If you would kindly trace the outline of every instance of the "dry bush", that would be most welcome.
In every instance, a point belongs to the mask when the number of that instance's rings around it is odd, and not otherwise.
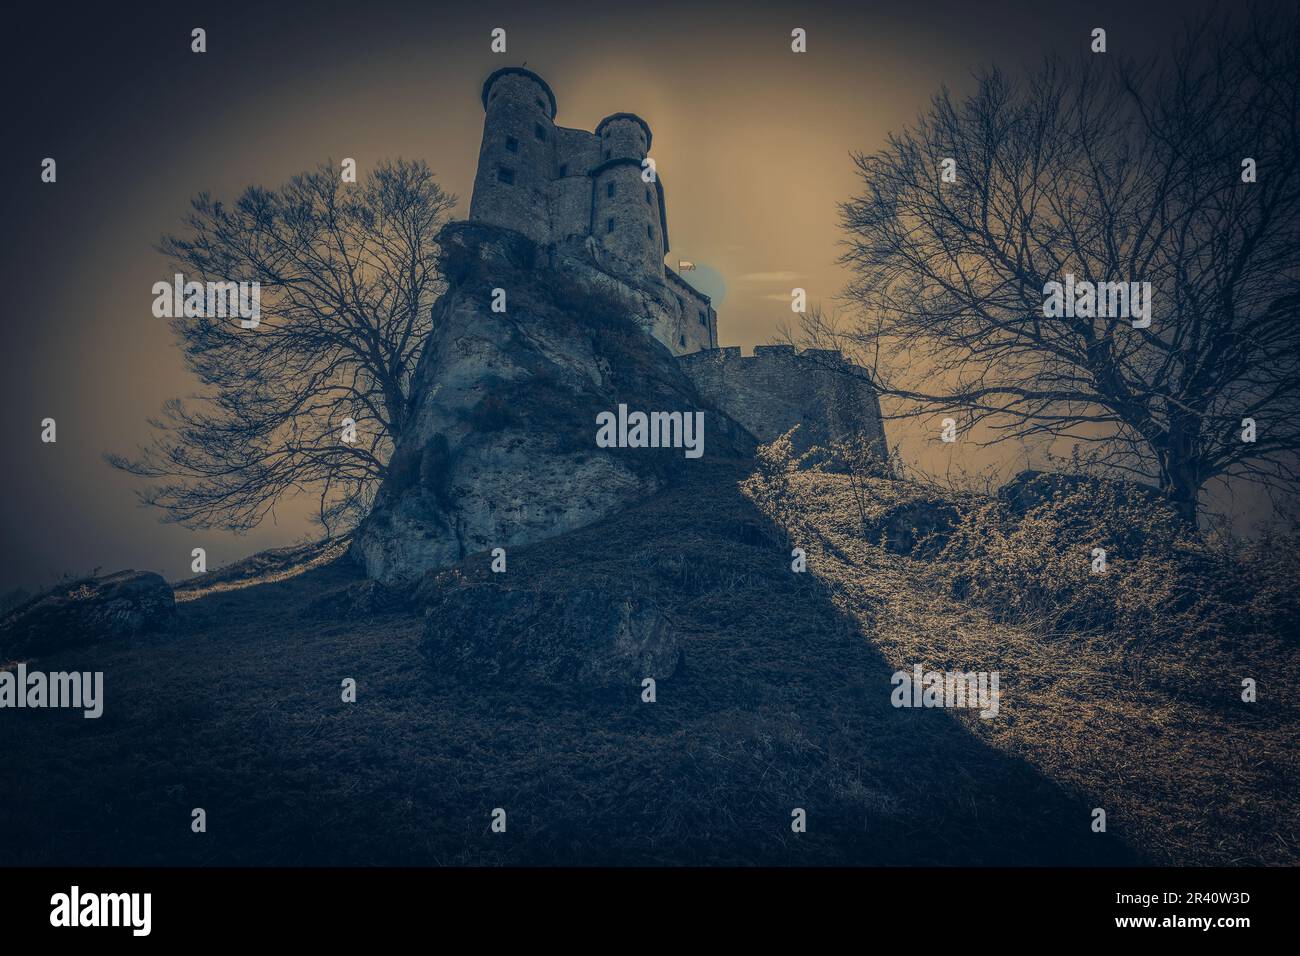
[[[1212,549],[1181,522],[1172,507],[1119,483],[1093,477],[1059,490],[1052,498],[1017,515],[1006,502],[993,498],[962,515],[939,559],[955,597],[986,607],[997,620],[1030,624],[1047,633],[1108,633],[1127,645],[1145,646],[1160,642],[1207,641],[1253,633],[1295,638],[1297,616],[1295,539],[1277,535],[1231,548]],[[1105,548],[1107,569],[1099,574],[1092,570],[1093,548]]]

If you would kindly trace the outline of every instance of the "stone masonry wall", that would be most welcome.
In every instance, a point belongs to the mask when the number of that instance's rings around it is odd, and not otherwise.
[[[807,350],[797,354],[792,346],[757,346],[752,357],[742,357],[739,346],[715,349],[679,356],[678,361],[701,395],[743,426],[760,442],[770,442],[797,424],[801,426],[793,437],[796,453],[856,434],[879,443],[882,459],[885,455],[884,435],[878,399],[868,384],[834,369],[845,367],[845,361],[837,350]]]

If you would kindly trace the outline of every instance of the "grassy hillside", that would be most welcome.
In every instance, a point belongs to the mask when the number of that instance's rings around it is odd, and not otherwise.
[[[344,619],[336,593],[361,577],[340,553],[316,549],[211,576],[178,591],[178,622],[170,632],[134,644],[71,651],[31,666],[105,671],[106,714],[96,721],[69,712],[9,711],[0,774],[0,863],[374,864],[906,864],[1295,863],[1296,708],[1273,697],[1247,709],[1232,692],[1188,694],[1126,674],[1104,642],[1045,641],[945,597],[922,564],[864,543],[844,477],[805,473],[792,477],[795,508],[765,515],[744,465],[701,465],[695,480],[610,521],[509,555],[509,583],[542,591],[634,580],[686,634],[686,669],[659,684],[657,704],[641,703],[639,685],[581,696],[563,687],[471,684],[437,673],[418,653],[421,613],[409,607]],[[892,708],[890,673],[915,664],[1001,670],[1001,715],[985,722],[971,712]],[[478,554],[453,570],[465,580],[488,580],[488,556]],[[789,570],[793,546],[808,550],[809,574]],[[1108,833],[1090,832],[1091,810],[1108,809]],[[193,807],[207,810],[208,833],[189,831]],[[488,829],[495,806],[509,813],[505,835]],[[807,809],[807,833],[791,833],[791,809]],[[358,681],[357,703],[340,701],[340,681]]]

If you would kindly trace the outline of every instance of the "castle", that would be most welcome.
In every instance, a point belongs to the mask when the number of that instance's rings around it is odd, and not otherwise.
[[[535,73],[518,66],[493,71],[481,88],[485,119],[469,220],[512,230],[551,250],[553,259],[592,264],[625,294],[635,294],[643,327],[675,356],[702,396],[727,413],[760,441],[770,441],[797,423],[796,450],[855,432],[883,444],[880,410],[873,390],[835,373],[839,352],[810,350],[799,354],[790,346],[757,346],[752,357],[742,357],[739,347],[718,348],[717,314],[709,299],[663,263],[670,248],[664,186],[648,155],[653,138],[649,123],[635,114],[621,111],[603,118],[593,132],[556,125],[557,100],[549,85]]]
[[[654,299],[649,331],[676,355],[717,346],[716,315],[708,296],[693,288],[663,262],[669,247],[664,187],[659,175],[643,174],[652,139],[650,125],[633,113],[615,113],[600,121],[594,133],[555,124],[557,101],[548,84],[539,75],[520,67],[506,67],[491,74],[483,85],[482,98],[486,115],[469,220],[512,229],[543,246],[573,253],[634,288],[651,292]]]
[[[748,358],[737,348],[717,348],[717,317],[709,299],[664,265],[668,239],[663,182],[646,171],[652,131],[644,120],[627,112],[610,115],[591,133],[555,125],[556,98],[540,76],[511,66],[489,76],[481,91],[486,117],[469,219],[447,224],[438,236],[447,288],[434,305],[432,328],[413,375],[410,410],[370,513],[355,534],[351,550],[370,576],[387,583],[411,582],[474,553],[548,540],[626,510],[718,463],[747,461],[757,442],[769,442],[797,425],[795,452],[853,435],[883,440],[878,404],[871,387],[834,353],[762,345]],[[683,422],[699,422],[689,454],[655,454],[601,441],[597,426],[615,410],[629,407]]]

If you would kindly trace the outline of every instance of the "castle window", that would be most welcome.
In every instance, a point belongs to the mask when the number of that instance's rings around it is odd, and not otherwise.
[[[568,173],[568,168],[567,164],[561,164],[559,168],[559,177],[566,177]]]
[[[653,240],[654,236],[653,228],[647,225],[646,230],[648,239]]]
[[[607,197],[612,198],[615,196],[616,190],[616,185],[613,181],[607,184]]]
[[[607,220],[607,233],[613,233],[615,225],[615,221],[612,217]]]
[[[684,335],[679,335],[679,344],[682,348],[686,346],[686,341]]]
[[[708,324],[707,313],[703,311],[700,311],[699,314],[700,325],[707,327]]]
[[[537,139],[544,142],[546,139],[546,134],[544,128],[539,124],[535,124],[534,132]]]
[[[498,167],[498,180],[503,183],[513,185],[515,180],[514,170],[506,167]]]
[[[647,204],[652,204],[651,192],[648,188],[645,192],[645,200]]]
[[[538,99],[535,101],[539,109],[546,113],[546,107],[544,103],[541,99]]]
[[[517,152],[518,148],[518,141],[513,137],[507,137],[505,145],[507,150],[511,152]]]

